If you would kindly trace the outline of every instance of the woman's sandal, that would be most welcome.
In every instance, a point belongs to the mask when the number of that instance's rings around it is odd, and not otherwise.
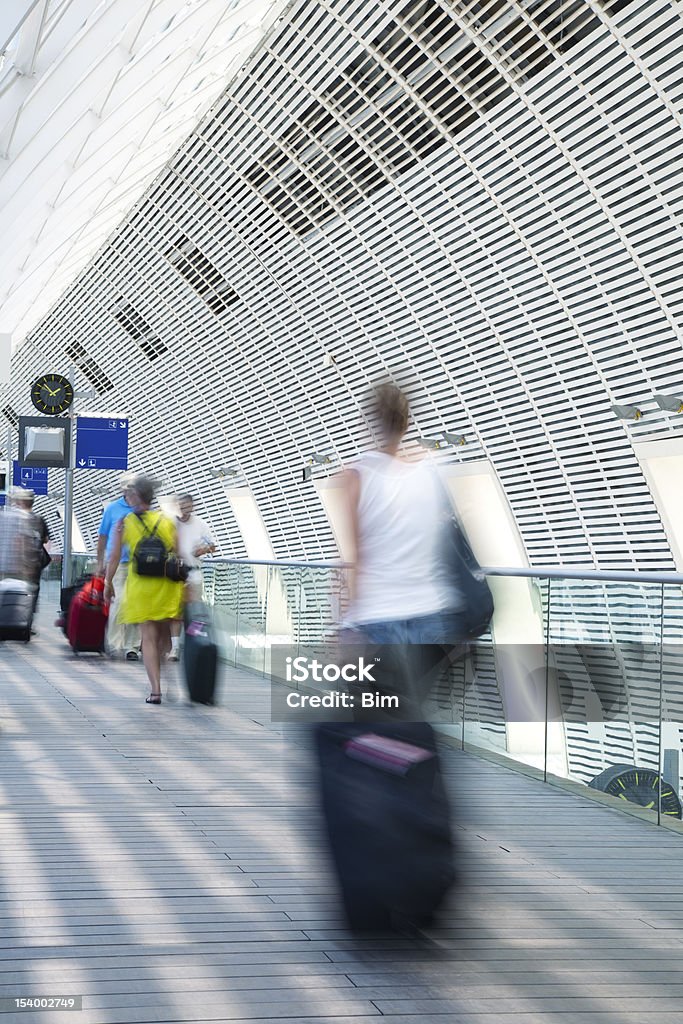
[[[145,703],[157,705],[161,704],[161,695],[154,694],[150,694],[150,696],[146,699]]]

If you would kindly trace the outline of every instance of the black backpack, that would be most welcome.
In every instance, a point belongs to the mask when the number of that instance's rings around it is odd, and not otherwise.
[[[169,552],[165,544],[156,532],[161,521],[161,515],[157,520],[152,530],[148,527],[142,515],[136,513],[145,530],[145,535],[139,542],[134,550],[133,557],[137,574],[141,576],[152,577],[164,577]]]

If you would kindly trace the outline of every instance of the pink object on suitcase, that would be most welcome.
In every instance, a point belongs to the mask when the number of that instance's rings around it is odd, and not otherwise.
[[[90,581],[74,596],[69,608],[67,624],[67,637],[71,646],[75,653],[84,652],[105,653],[105,635],[108,616],[108,606],[100,599],[96,589]]]

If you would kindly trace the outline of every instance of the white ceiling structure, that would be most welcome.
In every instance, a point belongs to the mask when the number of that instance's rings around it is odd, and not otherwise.
[[[4,251],[0,274],[0,331],[12,334],[15,347],[42,318],[88,262],[244,62],[282,8],[281,0],[4,0],[0,8],[0,229]]]

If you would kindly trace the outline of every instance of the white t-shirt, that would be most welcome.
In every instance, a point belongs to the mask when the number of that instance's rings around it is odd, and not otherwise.
[[[213,543],[211,531],[208,525],[202,520],[192,513],[186,523],[176,517],[176,524],[178,540],[178,554],[188,566],[196,567],[200,566],[200,558],[193,553],[197,547]]]
[[[463,601],[443,564],[442,547],[446,496],[435,468],[428,459],[409,463],[381,452],[369,452],[351,465],[360,475],[360,489],[358,509],[358,565],[355,578],[355,597],[346,619],[353,623],[403,620],[459,608]]]

